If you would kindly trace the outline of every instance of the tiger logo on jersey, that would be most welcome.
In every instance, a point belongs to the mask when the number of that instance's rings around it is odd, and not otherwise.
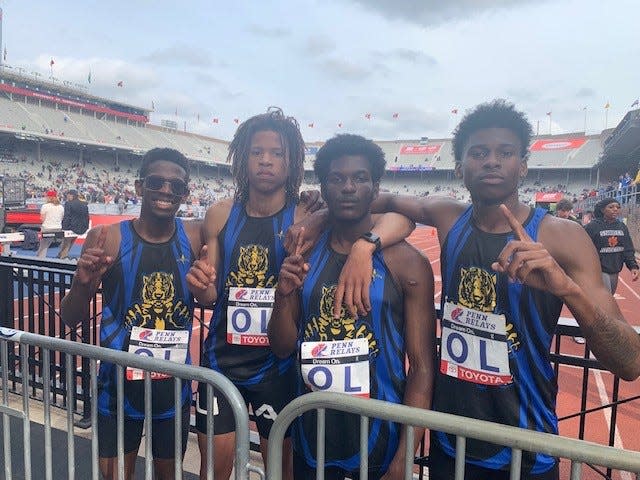
[[[483,312],[494,312],[496,305],[496,288],[497,276],[477,267],[467,268],[461,268],[461,277],[458,291],[459,303],[466,307]]]
[[[371,330],[368,324],[362,321],[358,322],[349,314],[343,305],[340,312],[340,318],[334,318],[332,313],[337,286],[333,285],[328,287],[323,286],[320,304],[320,313],[318,317],[312,317],[305,327],[304,336],[304,341],[327,341],[342,340],[360,338],[366,338],[368,342],[370,355],[374,357],[378,355],[378,343]]]
[[[254,288],[270,288],[275,286],[276,283],[275,274],[267,278],[267,274],[269,265],[268,256],[268,249],[261,245],[248,245],[246,246],[241,246],[238,259],[238,268],[237,272],[230,272],[227,281],[227,286],[240,286]]]
[[[125,323],[130,330],[134,326],[159,330],[174,329],[184,329],[190,317],[188,307],[180,300],[175,301],[175,289],[173,274],[161,272],[154,272],[148,275],[144,275],[141,296],[141,302],[134,305],[126,312]]]
[[[618,244],[618,237],[616,236],[612,236],[608,237],[608,246],[611,247],[616,247]]]

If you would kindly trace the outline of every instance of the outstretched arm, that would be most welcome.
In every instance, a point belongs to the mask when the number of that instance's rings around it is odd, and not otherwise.
[[[514,231],[517,240],[506,245],[493,266],[494,270],[504,273],[528,286],[547,291],[561,298],[573,314],[596,357],[608,369],[625,380],[633,380],[640,375],[640,337],[626,321],[613,297],[601,280],[600,263],[592,243],[579,226],[562,222],[560,226],[553,218],[546,218],[541,226],[540,242],[533,242],[524,229],[506,207],[500,206]]]

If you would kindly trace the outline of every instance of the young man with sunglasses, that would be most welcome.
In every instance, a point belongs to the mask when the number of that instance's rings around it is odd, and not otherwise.
[[[192,325],[193,297],[187,288],[184,279],[195,257],[194,253],[201,250],[201,222],[183,222],[175,217],[180,205],[188,197],[189,161],[178,151],[167,148],[155,148],[146,153],[142,161],[139,179],[135,181],[136,194],[142,198],[140,216],[136,219],[93,228],[88,233],[70,290],[62,301],[61,314],[63,322],[73,328],[80,322],[89,322],[89,305],[102,282],[103,309],[100,330],[100,343],[104,347],[137,353],[143,339],[148,342],[149,334],[160,347],[153,349],[153,355],[187,364],[191,362],[188,348]],[[155,479],[174,479],[174,421],[176,413],[182,415],[182,455],[186,449],[191,399],[190,382],[184,382],[181,397],[183,407],[180,412],[175,412],[173,380],[161,374],[152,374],[153,451]],[[98,383],[98,433],[100,470],[105,479],[117,479],[117,370],[114,364],[101,362]],[[141,439],[145,415],[144,377],[141,371],[126,367],[124,395],[124,435],[125,479],[133,479],[135,462]],[[168,342],[166,330],[173,332]]]

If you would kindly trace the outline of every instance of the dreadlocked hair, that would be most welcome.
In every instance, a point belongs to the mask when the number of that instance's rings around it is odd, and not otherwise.
[[[285,187],[287,202],[297,202],[299,197],[299,189],[304,176],[305,145],[301,135],[298,122],[294,117],[287,117],[279,107],[269,107],[266,113],[253,116],[240,124],[229,146],[229,153],[226,161],[231,163],[231,172],[235,186],[235,201],[243,203],[247,201],[249,193],[248,168],[248,162],[253,135],[258,132],[265,131],[272,131],[279,134],[284,152],[288,174]]]

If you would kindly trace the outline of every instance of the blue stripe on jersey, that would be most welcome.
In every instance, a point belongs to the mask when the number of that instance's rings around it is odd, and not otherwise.
[[[447,259],[456,259],[464,246],[471,232],[472,228],[469,221],[472,214],[472,206],[470,205],[456,222],[449,232],[447,238]],[[454,262],[447,261],[447,266],[445,274],[445,284],[450,285],[453,274]],[[441,298],[442,306],[446,300],[447,292],[444,292]]]
[[[531,356],[529,351],[523,349],[515,353],[513,360],[522,374],[517,381],[520,401],[519,410],[519,427],[524,428],[532,428],[538,431],[547,431],[550,425],[557,434],[557,418],[554,411],[549,411],[539,390],[535,385],[531,362],[533,362],[533,368],[543,375],[546,380],[553,381],[555,375],[549,363],[541,356]],[[545,330],[531,291],[528,291],[527,299],[529,307],[528,314],[531,321],[527,322],[521,318],[519,305],[522,301],[523,285],[518,282],[508,282],[508,293],[510,308],[505,310],[510,312],[510,319],[521,333],[524,340],[530,342],[542,340],[546,344],[551,341],[550,334]],[[447,237],[447,262],[443,288],[442,303],[446,300],[451,283],[456,261],[472,230],[470,219],[472,214],[472,206],[469,206],[453,225]],[[465,459],[468,463],[480,466],[495,468],[505,467],[511,463],[511,451],[506,447],[493,456],[482,460]],[[541,208],[536,208],[524,229],[533,241],[537,241],[537,236],[540,224],[547,212]],[[556,462],[552,457],[538,453],[531,471],[533,474],[547,472]],[[436,432],[437,437],[444,451],[451,456],[455,455],[455,448],[444,433]],[[507,238],[507,243],[515,238],[511,233]],[[529,425],[527,421],[533,421],[535,425]]]
[[[394,323],[392,318],[393,312],[384,295],[388,274],[391,282],[394,282],[386,265],[381,251],[376,251],[372,258],[372,264],[376,278],[370,285],[371,310],[369,314],[373,331],[377,333],[378,340],[384,344],[380,349],[378,357],[375,361],[375,374],[377,381],[377,399],[401,404],[403,400],[401,393],[395,391],[389,378],[405,378],[404,356],[396,357],[392,352],[405,351],[403,333],[391,327]],[[305,319],[310,317],[310,303],[312,292],[332,253],[330,246],[330,231],[326,231],[319,237],[311,253],[308,261],[310,268],[302,288],[301,295],[302,307],[301,318]],[[379,442],[382,426],[388,426],[389,432],[382,459],[383,464],[380,468],[387,469],[399,445],[400,430],[398,424],[377,419],[371,419],[368,440],[368,450],[369,456]],[[307,463],[312,467],[316,468],[315,451],[312,452],[304,431],[302,422],[295,422],[294,426]],[[325,465],[337,467],[356,472],[360,463],[360,454],[356,453],[352,457],[334,460],[325,459]],[[304,322],[300,322],[298,335],[298,352],[303,341],[304,329]],[[305,390],[304,383],[298,378],[298,394],[303,394]],[[384,352],[391,352],[383,360]],[[383,309],[385,303],[387,308]]]
[[[102,346],[118,350],[124,350],[128,341],[130,332],[124,324],[124,316],[128,307],[132,304],[132,299],[144,248],[144,243],[135,241],[133,230],[132,221],[124,221],[119,224],[121,238],[117,261],[122,273],[115,287],[110,304],[103,307],[100,335],[100,341]],[[191,250],[191,244],[180,219],[175,219],[176,231],[170,245],[171,250],[176,259],[184,259],[177,263],[180,278],[173,281],[180,282],[185,295],[182,299],[192,315],[193,311],[194,301],[186,285],[186,274],[193,260]],[[108,362],[102,362],[99,371],[99,384],[98,407],[100,412],[105,415],[112,415],[109,406],[115,395],[115,382],[116,366]],[[144,412],[136,409],[124,396],[125,415],[130,418],[144,418]],[[171,409],[158,414],[154,414],[153,419],[171,418],[175,414],[172,406]],[[187,401],[190,391],[190,384],[183,382],[182,403]],[[188,350],[186,363],[191,364],[190,354]],[[191,322],[188,328],[191,333]]]
[[[245,204],[238,202],[234,202],[225,226],[225,233],[223,241],[224,256],[222,260],[222,272],[218,272],[217,285],[218,300],[224,298],[228,293],[226,282],[231,270],[232,256],[235,246],[246,222]],[[272,224],[276,247],[275,252],[276,261],[275,270],[277,276],[283,261],[287,254],[280,236],[294,223],[295,205],[286,205],[282,214],[281,224],[279,220],[280,215],[274,215]],[[223,309],[227,303],[222,301],[217,301],[214,310],[212,324],[204,344],[207,366],[217,371],[221,371],[215,348],[215,336],[221,322],[226,320],[226,315]],[[242,381],[233,380],[235,384],[245,386],[261,383],[265,375],[277,363],[278,370],[281,375],[288,370],[294,362],[293,358],[281,360],[272,355],[270,361],[265,362],[252,378]]]

